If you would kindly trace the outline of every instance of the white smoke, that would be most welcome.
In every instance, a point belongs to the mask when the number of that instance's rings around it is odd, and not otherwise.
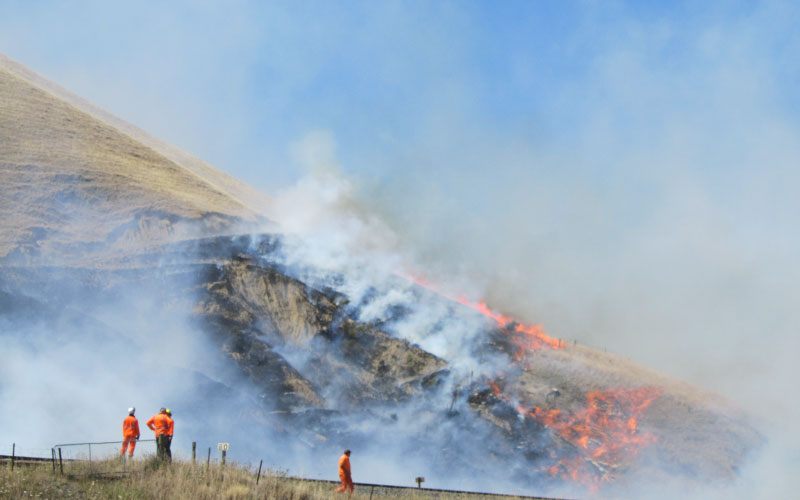
[[[277,198],[278,216],[303,242],[290,253],[289,261],[341,271],[346,277],[338,289],[361,304],[361,321],[382,321],[394,307],[406,307],[412,312],[390,325],[391,333],[451,362],[458,373],[491,373],[491,368],[477,360],[472,351],[473,342],[482,332],[476,322],[449,321],[450,312],[439,302],[421,303],[395,278],[410,269],[438,278],[443,288],[457,296],[459,289],[475,300],[487,295],[524,319],[535,320],[526,304],[534,311],[544,311],[536,298],[556,307],[544,319],[575,311],[575,304],[557,306],[575,296],[576,303],[586,305],[587,291],[576,291],[576,275],[566,272],[554,295],[540,287],[552,285],[558,276],[550,273],[530,282],[530,289],[503,267],[520,263],[519,255],[507,260],[483,260],[484,269],[473,268],[480,261],[457,262],[465,256],[451,246],[467,244],[459,239],[444,244],[442,253],[418,253],[412,245],[421,243],[412,227],[397,224],[399,219],[381,219],[364,207],[383,204],[370,189],[343,175],[335,159],[335,148],[331,134],[313,133],[297,143],[294,150],[312,173]],[[630,356],[648,347],[652,335],[662,331],[664,336],[677,329],[702,328],[710,311],[722,311],[741,299],[755,301],[754,294],[745,291],[747,281],[759,287],[760,278],[749,272],[741,273],[741,254],[703,231],[712,223],[701,218],[720,218],[702,194],[687,198],[684,185],[676,185],[670,204],[656,209],[664,214],[664,220],[642,230],[643,236],[627,240],[636,256],[648,259],[618,263],[602,272],[607,294],[602,305],[610,310],[604,314],[589,307],[574,320],[554,321],[556,327],[565,327],[573,338],[601,347],[618,345],[604,334],[613,325],[624,325],[621,335],[638,328],[651,334],[626,340],[632,344],[624,353]],[[650,498],[668,498],[667,491],[695,498],[728,497],[768,498],[777,491],[786,491],[773,480],[798,460],[796,434],[781,423],[790,421],[795,405],[785,398],[775,398],[784,390],[782,381],[791,380],[782,353],[772,354],[778,362],[771,371],[779,378],[776,386],[753,356],[743,357],[729,341],[715,334],[723,322],[731,333],[743,327],[737,320],[755,320],[749,316],[733,315],[729,321],[717,320],[707,336],[696,337],[691,343],[692,357],[704,355],[710,367],[731,363],[753,369],[735,391],[724,385],[725,373],[716,373],[699,385],[712,390],[721,390],[753,410],[754,424],[767,435],[769,445],[751,457],[731,484],[715,484],[704,492],[690,492],[678,478],[670,488],[656,492],[645,480],[635,494]],[[678,322],[651,323],[663,315],[652,301],[667,295],[692,311],[674,316]],[[639,288],[631,290],[630,272],[639,272],[636,284],[660,284],[664,289],[652,289],[653,298]],[[434,199],[425,199],[410,209],[417,214],[438,202]],[[750,303],[739,311],[779,307],[780,300],[771,305]],[[521,224],[519,217],[499,221],[498,229],[512,230],[507,224]],[[533,249],[538,258],[553,259],[548,250]],[[692,290],[686,273],[691,273],[694,285],[701,287],[702,297]],[[666,269],[677,270],[680,265],[689,266],[670,277],[663,274]],[[574,260],[577,249],[566,247],[566,258]],[[766,399],[770,404],[761,411],[753,409]],[[661,258],[670,268],[652,267]],[[774,341],[783,333],[761,334]],[[686,217],[675,220],[672,211],[679,210]],[[492,243],[481,239],[474,244],[480,248]],[[503,280],[509,277],[509,290],[502,290]],[[700,268],[712,260],[717,260],[713,267]],[[544,323],[555,336],[562,333]],[[697,303],[690,307],[686,302],[691,296]],[[641,362],[650,359],[647,355],[633,359]],[[448,270],[454,275],[452,281],[445,278]],[[756,332],[757,323],[747,323]],[[686,373],[679,368],[671,373]],[[604,249],[601,256],[610,258]],[[671,307],[662,310],[678,312]]]
[[[132,47],[136,57],[109,52],[92,71],[52,47],[74,48],[37,34],[87,33],[64,21],[75,8],[45,9],[49,23],[36,24],[8,14],[0,40],[18,60],[58,61],[59,81],[106,106],[226,167],[231,157],[264,158],[271,170],[240,170],[270,189],[285,174],[275,165],[282,138],[319,116],[343,115],[342,125],[354,122],[346,101],[330,113],[304,106],[309,87],[334,54],[351,54],[370,68],[381,62],[392,93],[402,88],[425,98],[400,100],[409,110],[411,135],[377,125],[387,110],[361,116],[376,133],[351,132],[359,149],[343,153],[362,162],[360,182],[332,172],[335,148],[330,134],[314,134],[294,155],[328,171],[306,179],[280,196],[284,225],[309,240],[286,259],[328,268],[386,276],[413,263],[431,278],[530,322],[543,324],[551,334],[606,349],[728,396],[758,415],[775,451],[742,473],[735,496],[790,497],[799,439],[793,423],[800,412],[794,397],[798,353],[796,198],[798,152],[794,89],[797,7],[784,1],[721,7],[713,3],[645,18],[634,7],[582,4],[587,10],[573,17],[577,31],[546,44],[565,48],[566,62],[532,59],[543,47],[524,42],[501,44],[502,54],[512,53],[508,82],[487,92],[517,96],[506,105],[526,111],[519,124],[496,120],[477,109],[490,98],[462,80],[475,69],[464,40],[452,34],[481,32],[483,17],[456,8],[449,16],[423,15],[392,6],[370,17],[333,15],[333,34],[323,26],[310,38],[302,21],[277,29],[260,29],[249,15],[221,16],[215,6],[206,18],[215,29],[172,29],[184,16],[184,5],[165,12],[148,5],[141,19],[166,19],[168,37],[130,25],[135,35],[107,47]],[[259,150],[242,155],[240,140],[257,128],[245,98],[238,99],[229,88],[245,89],[247,62],[264,60],[263,52],[248,45],[262,33],[285,33],[289,41],[270,45],[303,47],[301,53],[269,61],[267,67],[282,78],[271,111],[286,108],[258,138]],[[430,318],[423,314],[395,327],[433,351],[457,357],[462,332],[430,336]],[[363,318],[379,319],[391,306],[407,304],[409,297],[403,289],[368,302]],[[83,7],[78,16],[107,31],[120,31],[106,11]],[[548,86],[536,77],[564,63],[575,71],[568,80]],[[371,279],[345,281],[349,297],[367,297]],[[298,19],[297,13],[278,9],[263,16],[281,21]],[[233,68],[230,64],[239,53],[253,59]],[[195,84],[213,80],[214,91],[197,90]],[[187,133],[186,116],[195,116],[196,129]],[[419,81],[439,70],[445,78]],[[176,93],[166,94],[167,81],[175,82]],[[194,39],[203,41],[198,51],[188,49]],[[226,62],[224,72],[207,61]],[[228,153],[211,149],[229,143]],[[153,106],[139,106],[150,95]],[[306,114],[301,124],[289,119]],[[82,42],[95,47],[95,36]],[[90,73],[109,80],[91,80]]]
[[[289,247],[284,254],[284,264],[298,265],[313,272],[339,272],[344,279],[335,287],[352,301],[359,304],[358,319],[364,322],[386,321],[391,310],[401,308],[409,310],[402,319],[391,325],[393,332],[399,337],[418,344],[429,352],[455,363],[470,363],[473,358],[467,351],[486,325],[478,318],[477,322],[450,321],[446,319],[454,313],[441,301],[422,301],[410,291],[418,287],[411,279],[413,270],[423,269],[413,262],[406,246],[401,244],[394,230],[359,201],[360,190],[355,180],[346,176],[337,162],[335,140],[329,132],[315,131],[295,142],[292,147],[294,157],[300,166],[308,172],[296,185],[279,193],[274,202],[275,216],[284,231],[298,238],[288,242]],[[456,293],[471,294],[476,300],[481,296],[474,286],[455,277],[445,282],[445,288],[461,283],[466,285]]]

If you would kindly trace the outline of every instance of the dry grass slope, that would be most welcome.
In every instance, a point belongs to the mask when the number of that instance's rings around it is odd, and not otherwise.
[[[8,72],[45,91],[58,99],[114,128],[138,142],[152,149],[177,164],[185,168],[211,185],[217,190],[222,192],[244,204],[248,209],[265,216],[269,216],[271,201],[266,195],[248,185],[152,135],[113,115],[45,78],[21,64],[0,53],[0,69]]]
[[[135,214],[151,213],[193,220],[212,214],[253,221],[260,215],[230,193],[240,194],[251,204],[256,197],[252,188],[240,188],[243,184],[171,147],[153,140],[149,145],[120,130],[124,122],[116,120],[118,126],[111,125],[94,114],[89,113],[45,89],[47,81],[0,55],[0,257],[7,255],[18,243],[46,238],[50,243],[106,242],[109,234],[121,224],[135,219]],[[144,239],[160,240],[172,229],[167,227],[145,227],[140,229]],[[153,226],[167,226],[162,216]],[[157,146],[169,154],[157,151]]]

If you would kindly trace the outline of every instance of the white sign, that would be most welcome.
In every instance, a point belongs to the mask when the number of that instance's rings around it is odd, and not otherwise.
[[[229,443],[218,443],[218,450],[221,451],[227,451],[229,448]]]

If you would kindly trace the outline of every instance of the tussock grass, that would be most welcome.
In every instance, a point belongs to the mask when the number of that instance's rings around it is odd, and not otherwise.
[[[74,469],[72,474],[54,474],[50,464],[16,468],[12,473],[9,467],[0,467],[0,499],[35,498],[64,498],[156,499],[166,498],[180,500],[201,499],[243,499],[264,498],[286,500],[311,500],[331,498],[332,488],[325,484],[298,483],[286,479],[283,473],[269,470],[263,471],[260,481],[256,486],[256,473],[250,467],[233,463],[225,464],[212,464],[207,468],[205,463],[175,462],[168,464],[152,458],[133,461],[126,466],[127,474],[88,475],[88,469]],[[122,470],[120,458],[93,463],[92,469],[105,471]]]
[[[346,499],[347,495],[336,495],[333,483],[301,481],[289,478],[282,471],[262,470],[260,481],[256,485],[256,471],[250,466],[234,463],[223,465],[213,462],[208,468],[204,462],[191,463],[178,461],[168,464],[151,457],[126,464],[127,474],[86,475],[82,469],[72,474],[53,473],[51,464],[18,467],[12,472],[9,467],[0,467],[0,499],[36,498],[41,499],[163,499],[186,500],[225,499],[318,500],[335,498]],[[484,500],[498,497],[430,492],[407,489],[370,488],[356,486],[353,500],[368,500],[372,492],[372,498],[413,500],[418,499],[443,498],[454,500]],[[93,470],[121,470],[120,458],[93,463]]]

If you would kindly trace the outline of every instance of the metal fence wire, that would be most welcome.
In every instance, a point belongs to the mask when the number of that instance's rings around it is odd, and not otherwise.
[[[136,444],[133,458],[129,458],[128,453],[121,455],[122,441],[71,443],[57,444],[53,446],[52,453],[56,470],[64,474],[75,476],[87,475],[124,474],[131,469],[131,461],[143,460],[156,455],[155,439],[139,439]]]

